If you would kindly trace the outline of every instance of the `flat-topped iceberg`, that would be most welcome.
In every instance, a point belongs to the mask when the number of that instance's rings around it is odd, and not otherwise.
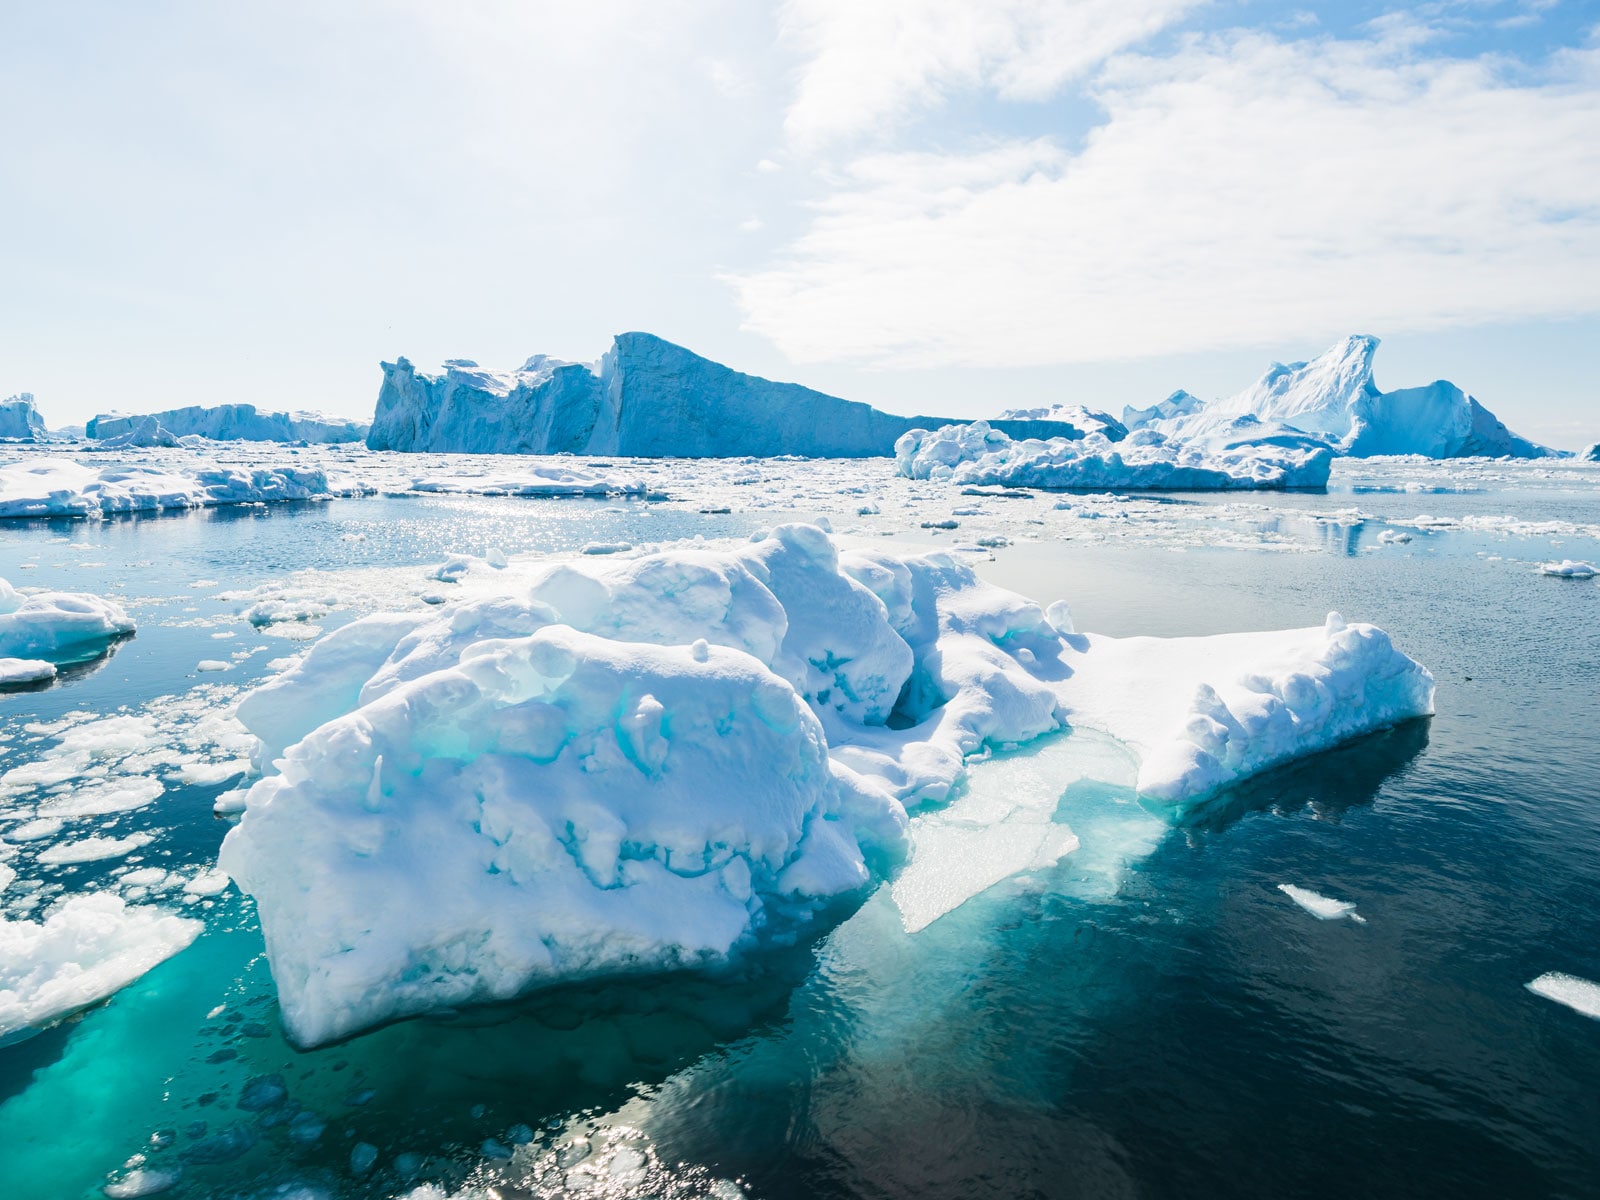
[[[22,393],[0,401],[0,440],[39,441],[47,437],[45,423],[36,408],[33,394]]]
[[[327,635],[302,661],[240,702],[238,716],[256,737],[263,771],[221,852],[221,865],[256,901],[287,1029],[301,1045],[325,1041],[398,1016],[514,995],[537,986],[600,975],[716,965],[771,939],[795,936],[898,870],[909,851],[907,810],[948,802],[973,755],[1072,726],[1099,729],[1135,745],[1145,761],[1139,784],[1150,796],[1179,806],[1289,757],[1431,711],[1432,679],[1376,629],[1334,621],[1311,631],[1171,642],[1085,638],[1029,600],[984,583],[949,555],[840,549],[817,527],[787,525],[736,549],[685,548],[637,557],[467,566],[455,574],[464,599],[441,610],[366,617]],[[1023,865],[1072,851],[1071,831],[1049,834],[1049,804],[1032,803],[1018,828],[1032,846]]]
[[[363,441],[367,432],[367,423],[313,412],[264,412],[249,404],[227,404],[208,407],[191,406],[147,414],[102,414],[88,421],[84,436],[92,441],[121,438],[140,429],[141,423],[151,420],[174,437],[195,436],[218,441],[236,440],[281,442],[346,443]],[[142,445],[163,443],[133,442]]]
[[[361,494],[370,489],[352,477],[333,475],[321,468],[286,465],[252,468],[225,466],[197,459],[178,464],[135,464],[91,465],[60,458],[33,458],[0,467],[0,518],[99,517],[125,513],[314,499]]]
[[[1061,438],[1015,440],[985,422],[907,432],[896,445],[898,473],[911,479],[947,480],[955,484],[1102,490],[1157,489],[1184,490],[1321,488],[1327,485],[1333,454],[1322,441],[1308,436],[1261,430],[1255,422],[1242,421],[1205,439],[1177,439],[1152,430],[1139,430],[1115,444],[1097,433],[1075,441]]]
[[[943,418],[897,416],[795,384],[775,382],[738,372],[648,333],[620,333],[600,362],[580,365],[537,354],[516,371],[490,371],[469,360],[450,360],[439,373],[421,372],[404,358],[383,365],[384,376],[367,444],[378,450],[535,454],[580,453],[650,457],[733,457],[748,456],[867,457],[892,455],[895,440],[910,428],[949,423]],[[1077,437],[1084,431],[1065,421],[997,421],[1017,434]]]
[[[1254,384],[1236,395],[1204,403],[1181,391],[1149,410],[1126,410],[1123,417],[1130,429],[1152,429],[1180,439],[1210,439],[1242,419],[1322,438],[1339,454],[1351,456],[1416,455],[1439,459],[1477,456],[1548,457],[1555,452],[1516,435],[1470,395],[1444,379],[1425,386],[1384,392],[1375,385],[1373,361],[1380,340],[1368,334],[1346,337],[1318,357],[1305,363],[1275,364]]]

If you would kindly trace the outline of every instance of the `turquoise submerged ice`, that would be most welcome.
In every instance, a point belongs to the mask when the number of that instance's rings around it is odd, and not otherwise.
[[[1181,641],[1088,638],[946,555],[840,550],[817,526],[788,525],[735,550],[680,549],[621,562],[496,566],[488,559],[456,575],[468,597],[436,614],[372,616],[327,636],[303,661],[241,702],[238,716],[260,740],[261,779],[222,849],[221,865],[257,902],[286,1026],[300,1044],[320,1043],[394,1017],[516,995],[538,985],[610,974],[718,964],[751,946],[804,927],[832,904],[897,871],[910,852],[907,809],[949,798],[975,752],[1073,726],[1102,729],[1142,754],[1139,790],[1177,805],[1284,760],[1432,710],[1432,678],[1377,630],[1333,618],[1314,630]],[[1024,868],[1044,851],[1026,853],[1002,874]]]

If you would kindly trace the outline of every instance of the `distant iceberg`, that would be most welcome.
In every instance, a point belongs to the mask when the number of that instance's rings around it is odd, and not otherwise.
[[[790,524],[734,549],[683,548],[637,557],[471,564],[456,576],[462,600],[440,611],[381,614],[346,624],[238,705],[264,772],[222,848],[220,867],[255,899],[287,1030],[299,1044],[319,1043],[395,1017],[516,995],[535,987],[594,976],[715,966],[764,941],[824,925],[875,882],[895,876],[911,851],[907,809],[950,801],[976,755],[1072,728],[1104,731],[1139,755],[1138,792],[1180,808],[1254,772],[1432,710],[1433,678],[1374,628],[1337,619],[1307,630],[1171,640],[1068,634],[1068,616],[986,583],[948,555],[840,549],[820,527]],[[1021,763],[984,777],[1009,799],[962,809],[960,818],[1007,823],[975,877],[901,898],[911,928],[1013,870],[1048,866],[1077,844],[1052,818],[1061,780]]]
[[[156,436],[146,423],[153,420],[157,428],[175,439],[191,435],[217,441],[235,440],[282,442],[333,443],[361,442],[366,436],[368,425],[354,420],[308,412],[260,412],[252,404],[227,404],[212,407],[192,406],[148,414],[103,414],[90,419],[85,428],[85,438],[95,440]],[[140,446],[172,444],[167,442],[133,440],[121,444]]]
[[[22,393],[0,402],[0,440],[41,441],[47,438],[45,423],[38,412],[32,393]]]
[[[1600,462],[1600,441],[1586,447],[1578,456],[1581,461]]]
[[[1374,383],[1373,360],[1380,340],[1367,334],[1345,337],[1319,357],[1308,362],[1273,365],[1257,382],[1237,395],[1205,403],[1182,391],[1150,409],[1125,411],[1124,418],[1130,429],[1153,429],[1179,439],[1210,437],[1241,419],[1321,438],[1343,456],[1416,455],[1437,459],[1467,457],[1550,457],[1556,452],[1514,434],[1474,398],[1444,379],[1422,387],[1383,392]]]
[[[60,458],[35,458],[0,466],[0,519],[67,517],[102,517],[115,514],[317,499],[366,494],[374,489],[353,476],[331,473],[321,468],[292,465],[253,468],[226,466],[187,456],[180,465],[132,464],[91,465]]]
[[[651,334],[621,333],[599,363],[579,364],[537,354],[516,371],[490,371],[469,360],[449,360],[440,373],[421,372],[405,358],[383,364],[384,378],[366,445],[375,450],[528,454],[581,453],[649,457],[859,457],[892,456],[896,439],[910,429],[952,423],[946,418],[897,416],[795,384],[774,382],[733,370]],[[992,424],[1020,436],[1081,437],[1087,430],[1063,420],[1000,420]]]
[[[1233,490],[1238,489],[1313,489],[1327,486],[1333,454],[1326,444],[1314,437],[1263,429],[1254,421],[1237,421],[1202,438],[1177,439],[1147,428],[1114,443],[1098,433],[1076,440],[1060,438],[1015,440],[984,422],[908,432],[897,442],[897,471],[907,478],[945,480],[958,484],[1071,489]]]

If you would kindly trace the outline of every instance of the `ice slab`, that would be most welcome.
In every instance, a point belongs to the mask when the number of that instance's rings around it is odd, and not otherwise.
[[[1568,974],[1549,971],[1525,985],[1529,991],[1568,1007],[1585,1016],[1600,1020],[1600,984]]]
[[[1352,902],[1343,901],[1324,896],[1314,891],[1291,884],[1278,884],[1278,889],[1283,892],[1297,905],[1320,920],[1333,920],[1348,918],[1357,923],[1366,924],[1365,919],[1356,912],[1356,905]]]

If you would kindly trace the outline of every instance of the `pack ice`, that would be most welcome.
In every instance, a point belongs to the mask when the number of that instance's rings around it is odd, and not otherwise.
[[[798,456],[817,457],[891,456],[896,438],[916,426],[949,423],[941,418],[897,416],[800,386],[740,373],[648,333],[620,333],[598,363],[580,364],[536,354],[517,371],[491,371],[469,360],[448,360],[439,373],[421,372],[404,358],[383,365],[384,376],[367,444],[377,450],[533,454],[576,453],[679,457]],[[1084,431],[1063,420],[1022,420],[997,422],[1018,434],[1076,437]]]
[[[1015,440],[986,422],[913,430],[901,437],[896,446],[897,471],[906,478],[944,480],[959,484],[1074,489],[1155,489],[1178,490],[1323,488],[1327,485],[1333,455],[1319,439],[1291,433],[1263,431],[1257,422],[1245,421],[1223,432],[1213,431],[1205,437],[1176,438],[1152,429],[1140,429],[1115,443],[1099,432],[1074,440],[1062,438]]]
[[[1418,455],[1437,459],[1480,456],[1546,457],[1555,453],[1513,433],[1476,399],[1444,379],[1421,387],[1382,392],[1374,381],[1373,361],[1380,340],[1370,335],[1348,336],[1308,363],[1275,364],[1250,387],[1233,396],[1206,403],[1182,391],[1151,409],[1123,411],[1129,430],[1154,430],[1172,438],[1209,440],[1238,428],[1240,422],[1255,422],[1268,429],[1296,432],[1322,438],[1339,454],[1351,456]]]
[[[144,429],[147,438],[156,428],[175,438],[191,436],[220,441],[235,440],[281,442],[336,443],[360,442],[365,438],[368,426],[364,422],[312,412],[262,412],[249,403],[209,406],[191,406],[147,414],[104,413],[89,420],[84,431],[87,440],[117,440]],[[143,445],[171,443],[139,441],[125,444]]]
[[[239,703],[263,770],[221,852],[220,866],[256,899],[286,1028],[299,1044],[316,1044],[406,1014],[508,997],[559,980],[722,964],[751,947],[815,927],[901,868],[909,852],[908,811],[948,804],[975,755],[1072,726],[1099,729],[1138,749],[1141,790],[1157,801],[1181,806],[1253,771],[1431,710],[1432,678],[1375,628],[1336,621],[1305,631],[1174,642],[1077,636],[1065,615],[985,583],[951,556],[840,548],[818,527],[791,524],[732,549],[680,548],[634,558],[470,565],[455,575],[463,598],[443,609],[371,616],[328,634],[299,663]],[[1072,851],[1071,830],[1050,834],[1052,796],[979,807],[1010,823],[996,851],[1016,870]],[[1050,788],[1049,771],[1013,768],[1009,785]],[[918,899],[918,925],[937,917],[942,888]],[[1000,874],[976,867],[977,888]]]

